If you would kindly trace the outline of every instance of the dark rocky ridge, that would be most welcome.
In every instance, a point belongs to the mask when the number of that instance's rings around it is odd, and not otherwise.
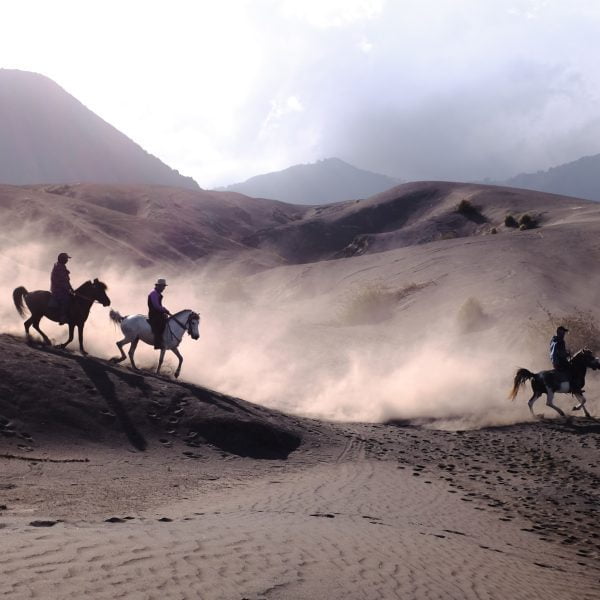
[[[150,447],[184,444],[191,448],[214,448],[230,454],[255,458],[284,459],[311,436],[312,422],[280,413],[194,385],[114,366],[105,360],[77,355],[36,344],[28,345],[21,339],[4,334],[0,336],[0,347],[7,358],[0,365],[0,448],[18,453],[33,451],[36,447],[70,444],[124,445],[143,451]]]

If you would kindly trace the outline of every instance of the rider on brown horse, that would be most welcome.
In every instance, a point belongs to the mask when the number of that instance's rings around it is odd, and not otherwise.
[[[57,260],[51,272],[51,294],[58,307],[59,313],[59,325],[65,324],[68,320],[68,312],[73,291],[70,281],[70,273],[66,266],[66,264],[71,257],[66,253],[63,252],[58,255]]]
[[[155,287],[148,296],[148,319],[154,335],[154,349],[161,349],[163,345],[162,340],[168,317],[172,314],[162,305],[163,294],[162,293],[167,285],[165,279],[159,278],[156,283]]]

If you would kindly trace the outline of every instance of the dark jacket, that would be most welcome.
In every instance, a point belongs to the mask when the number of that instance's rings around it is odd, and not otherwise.
[[[569,368],[569,354],[566,348],[565,340],[557,335],[554,335],[550,343],[550,358],[554,367],[557,368]]]
[[[65,264],[57,262],[52,269],[51,278],[51,293],[57,297],[68,297],[72,289],[70,282],[70,273]]]
[[[159,322],[167,320],[167,310],[162,304],[163,295],[155,289],[148,296],[147,302],[148,304],[148,317],[151,322]]]

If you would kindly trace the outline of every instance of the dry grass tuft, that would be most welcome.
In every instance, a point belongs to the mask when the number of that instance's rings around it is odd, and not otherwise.
[[[540,343],[544,342],[548,345],[551,338],[556,332],[557,327],[561,325],[567,328],[569,331],[566,335],[567,346],[573,353],[583,348],[589,348],[595,353],[600,350],[600,327],[596,318],[590,311],[577,310],[569,314],[558,315],[553,313],[544,307],[542,309],[546,315],[546,319],[541,323],[533,323],[529,326],[535,338],[539,339]]]

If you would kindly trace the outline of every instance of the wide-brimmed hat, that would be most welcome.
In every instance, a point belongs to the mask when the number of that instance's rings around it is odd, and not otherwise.
[[[557,329],[557,333],[561,332],[560,331],[566,332],[570,331],[568,329],[563,326],[559,326]]]
[[[166,280],[162,278],[159,278],[155,284],[156,285],[162,285],[166,287],[167,285]]]

